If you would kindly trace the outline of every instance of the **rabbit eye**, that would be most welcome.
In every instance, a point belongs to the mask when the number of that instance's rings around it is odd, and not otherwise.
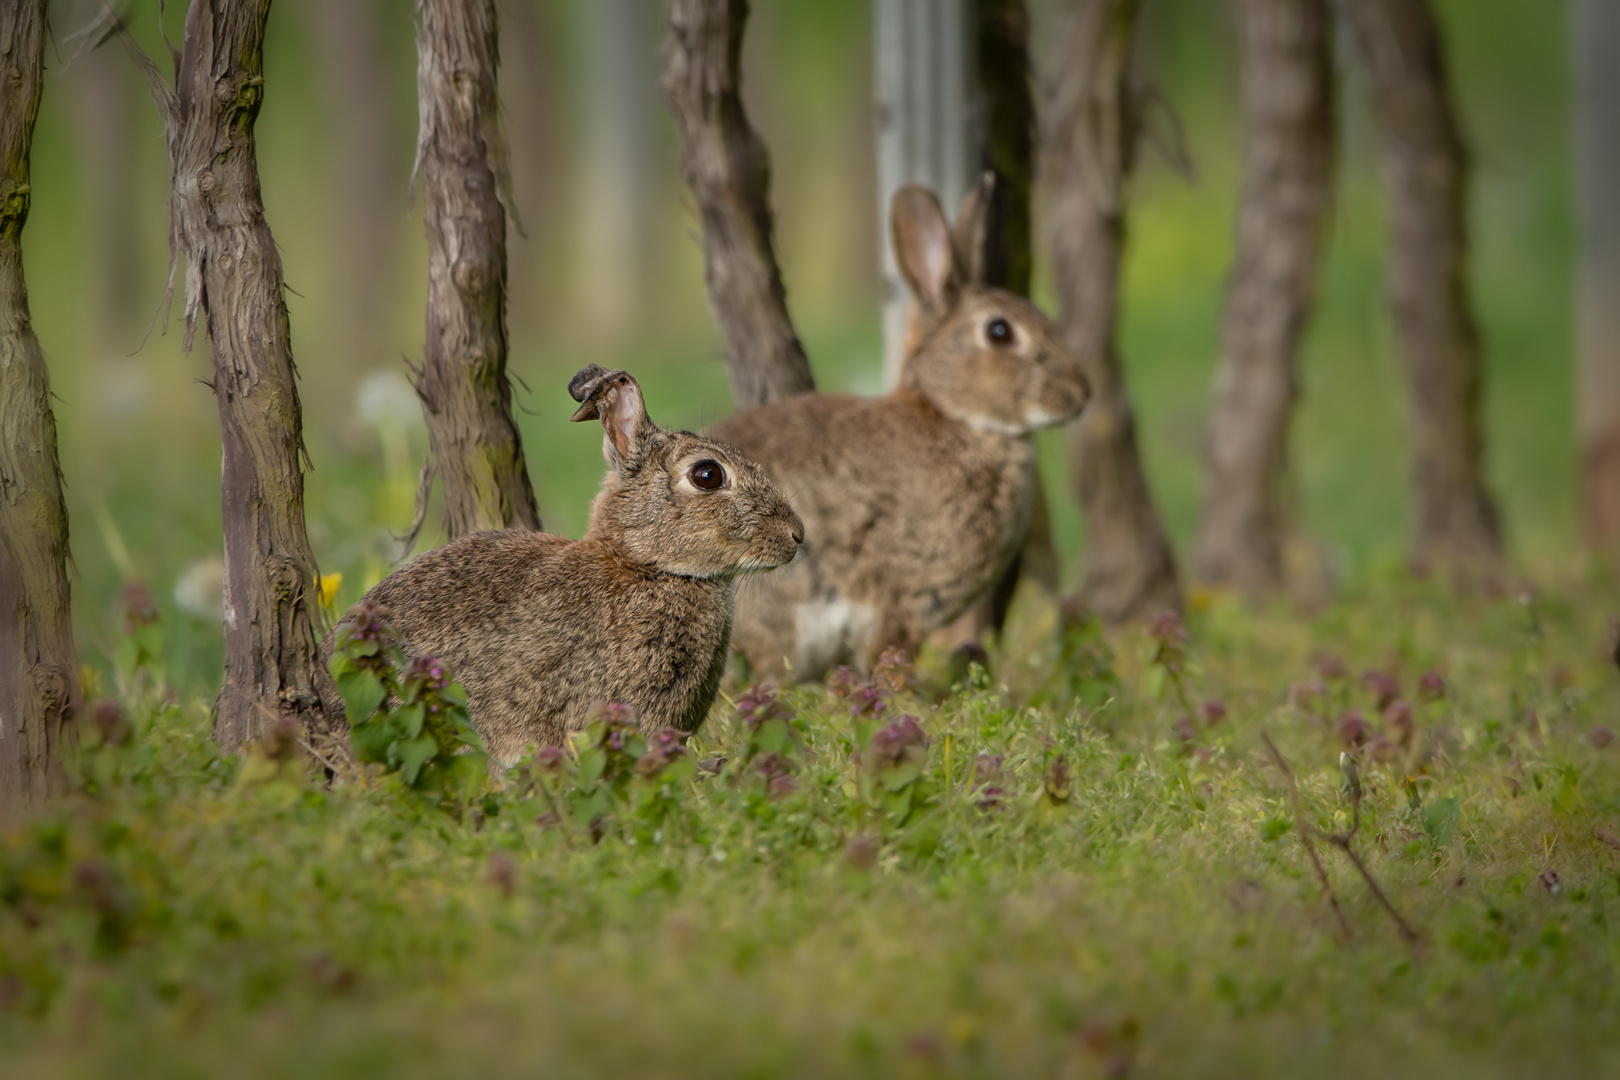
[[[1014,335],[1013,329],[1007,319],[998,316],[988,321],[985,326],[986,337],[993,346],[1003,347],[1013,343]]]
[[[703,491],[715,491],[725,484],[725,470],[717,461],[706,459],[693,464],[688,471],[688,478],[694,486]]]

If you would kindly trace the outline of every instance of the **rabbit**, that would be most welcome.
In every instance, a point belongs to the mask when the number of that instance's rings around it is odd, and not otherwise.
[[[988,175],[965,199],[953,232],[934,194],[919,185],[903,185],[892,197],[892,244],[915,303],[907,353],[896,389],[879,399],[829,394],[801,394],[737,413],[705,431],[757,461],[792,499],[806,526],[805,546],[794,566],[748,583],[739,596],[733,645],[756,678],[816,679],[841,662],[867,670],[886,647],[913,653],[929,632],[954,620],[998,582],[1019,550],[1029,521],[1035,485],[1033,431],[1077,418],[1091,394],[1086,378],[1055,326],[1025,298],[982,284],[978,271],[992,178]]]
[[[588,529],[578,541],[521,528],[470,534],[418,557],[369,590],[365,598],[389,610],[410,654],[432,654],[447,661],[467,694],[470,718],[492,759],[509,767],[531,747],[562,744],[569,733],[582,727],[592,704],[610,700],[634,706],[647,733],[667,726],[690,733],[701,725],[716,695],[728,656],[737,575],[776,568],[796,557],[804,527],[787,500],[759,467],[730,446],[688,432],[663,430],[649,418],[635,378],[592,365],[573,376],[568,392],[581,403],[572,421],[601,420],[609,471],[593,504]]]

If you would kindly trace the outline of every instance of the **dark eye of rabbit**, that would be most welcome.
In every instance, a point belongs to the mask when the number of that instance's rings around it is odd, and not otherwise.
[[[705,491],[714,491],[722,487],[725,481],[725,475],[723,467],[718,463],[712,460],[705,459],[694,464],[688,471],[688,477],[695,487]]]
[[[1009,345],[1013,342],[1014,334],[1010,323],[1004,318],[998,316],[988,321],[985,327],[986,335],[991,344],[1000,347]]]

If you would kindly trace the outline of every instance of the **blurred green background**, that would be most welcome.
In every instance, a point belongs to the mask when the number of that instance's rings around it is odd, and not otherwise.
[[[87,0],[53,4],[55,38],[33,152],[34,202],[24,241],[34,321],[51,365],[77,570],[74,607],[85,662],[106,673],[126,580],[144,581],[166,616],[169,680],[184,691],[211,694],[218,681],[219,444],[206,338],[189,357],[159,313],[167,267],[167,176],[160,126],[134,65],[115,43],[77,56],[71,34],[94,15]],[[598,434],[568,423],[567,377],[591,361],[634,370],[660,423],[697,428],[731,410],[720,340],[707,311],[695,211],[678,175],[672,128],[655,97],[660,5],[644,0],[628,26],[608,23],[593,0],[502,0],[502,91],[522,235],[510,235],[510,336],[520,424],[546,527],[577,536],[602,473]],[[321,569],[344,574],[338,604],[350,603],[397,560],[427,442],[402,362],[421,353],[426,257],[420,202],[407,199],[416,122],[412,25],[406,0],[279,0],[270,14],[258,148],[267,215],[283,254],[309,452],[308,520]],[[1485,339],[1489,471],[1517,562],[1534,572],[1576,558],[1571,383],[1572,263],[1565,8],[1553,0],[1437,0],[1463,119],[1475,156],[1473,289]],[[1212,0],[1146,0],[1143,69],[1184,126],[1194,168],[1189,178],[1149,149],[1133,191],[1121,346],[1154,490],[1180,551],[1188,549],[1201,489],[1201,448],[1242,157],[1235,44],[1228,5]],[[747,106],[773,152],[777,240],[793,313],[822,388],[876,392],[880,377],[879,289],[871,118],[870,8],[863,0],[756,0],[745,51]],[[1348,585],[1401,565],[1408,515],[1403,382],[1382,297],[1383,224],[1364,88],[1341,40],[1342,160],[1327,263],[1304,354],[1304,398],[1293,436],[1304,521]],[[1063,476],[1061,432],[1041,437],[1061,547],[1072,574],[1085,531]],[[165,59],[156,0],[128,9],[141,44]],[[1049,1],[1033,3],[1036,47],[1051,39]],[[171,4],[163,20],[177,42],[185,4]],[[1039,267],[1036,296],[1051,309],[1050,276]],[[443,539],[435,507],[423,543]]]

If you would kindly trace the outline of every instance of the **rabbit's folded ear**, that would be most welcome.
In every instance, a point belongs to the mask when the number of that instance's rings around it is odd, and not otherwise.
[[[949,226],[937,198],[926,187],[907,183],[896,190],[891,203],[891,226],[893,247],[897,263],[919,305],[931,314],[938,314],[954,302],[962,284]]]
[[[964,196],[952,229],[952,238],[959,272],[965,282],[984,284],[992,234],[992,221],[995,216],[996,178],[994,171],[986,170],[971,190]]]
[[[592,365],[577,373],[569,382],[569,393],[582,404],[570,419],[575,422],[600,419],[604,430],[604,452],[610,463],[618,467],[636,463],[657,429],[646,412],[643,396],[635,379],[622,370],[606,371],[598,366]]]

